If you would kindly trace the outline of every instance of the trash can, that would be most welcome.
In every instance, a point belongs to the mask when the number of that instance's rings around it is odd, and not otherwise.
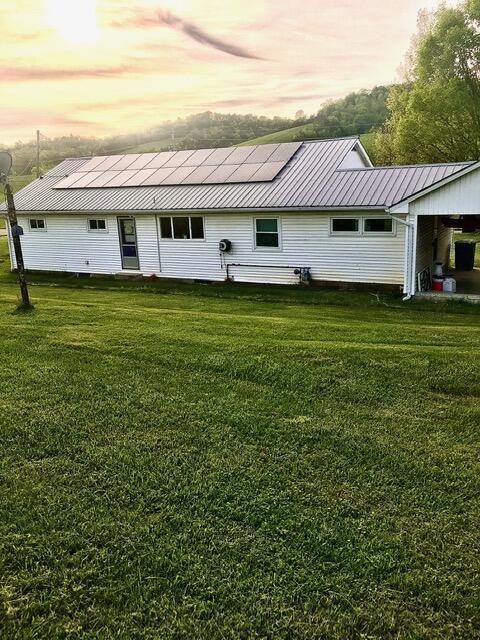
[[[475,261],[476,241],[474,240],[460,240],[455,242],[455,269],[461,271],[468,271],[473,270]]]

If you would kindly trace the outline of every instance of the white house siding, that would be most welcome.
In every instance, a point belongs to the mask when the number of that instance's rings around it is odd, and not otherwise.
[[[344,236],[330,235],[330,216],[375,216],[383,213],[301,213],[276,214],[280,221],[281,249],[254,249],[254,214],[218,213],[204,215],[205,240],[169,240],[159,238],[155,215],[135,214],[140,268],[140,272],[146,276],[154,274],[171,278],[190,278],[220,281],[226,279],[226,270],[218,250],[218,241],[225,238],[233,242],[233,250],[223,256],[224,263],[245,265],[229,267],[229,273],[235,281],[277,283],[298,283],[298,277],[293,272],[293,267],[309,267],[314,280],[402,285],[403,281],[405,225],[395,224],[395,235]],[[30,269],[107,274],[122,272],[116,216],[96,215],[46,215],[47,231],[29,231],[28,217],[22,216],[18,219],[25,231],[22,241],[26,266]],[[87,231],[88,217],[104,218],[108,219],[108,233]],[[256,217],[270,217],[265,212]]]
[[[480,170],[478,169],[472,171],[464,176],[450,182],[444,186],[414,201],[410,205],[410,212],[414,214],[423,215],[439,215],[480,214]]]
[[[87,217],[74,215],[47,215],[36,214],[27,217],[19,216],[18,221],[25,231],[21,239],[25,265],[27,269],[87,273],[110,274],[122,271],[116,218],[96,214],[88,217],[104,218],[108,219],[108,232],[88,232],[87,227]],[[47,231],[32,231],[29,227],[29,217],[34,218],[42,218],[46,220]]]

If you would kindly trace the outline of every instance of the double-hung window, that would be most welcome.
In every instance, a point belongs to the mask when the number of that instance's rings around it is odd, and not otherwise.
[[[280,248],[280,243],[279,222],[278,218],[255,218],[255,247],[276,248]]]
[[[204,224],[203,217],[199,216],[162,216],[160,219],[160,231],[162,239],[189,240],[203,240],[205,236],[204,231]]]
[[[29,220],[29,224],[30,230],[35,231],[46,231],[46,224],[44,219],[38,219],[30,218]]]

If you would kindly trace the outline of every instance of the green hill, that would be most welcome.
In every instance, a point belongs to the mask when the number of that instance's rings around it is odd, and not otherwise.
[[[240,146],[257,145],[273,143],[277,143],[290,142],[302,139],[323,139],[317,137],[314,133],[314,124],[310,123],[305,125],[291,128],[243,142]],[[375,156],[374,147],[374,132],[359,135],[360,140],[373,161]]]

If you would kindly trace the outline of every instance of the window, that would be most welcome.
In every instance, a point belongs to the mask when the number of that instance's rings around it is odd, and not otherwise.
[[[166,217],[162,216],[160,219],[160,231],[162,239],[189,240],[203,240],[205,236],[204,233],[204,224],[203,217],[199,216],[182,216]]]
[[[107,231],[107,227],[106,220],[104,219],[89,219],[88,222],[88,229],[91,231]]]
[[[331,234],[359,234],[360,230],[360,218],[351,218],[342,217],[338,218],[331,218]]]
[[[29,225],[31,230],[36,231],[46,231],[46,227],[45,220],[43,219],[29,219]]]
[[[390,218],[364,218],[364,233],[382,233],[393,234],[393,220]]]
[[[280,247],[279,236],[279,227],[277,218],[266,218],[262,219],[258,218],[255,221],[255,247],[261,247],[278,248]]]

